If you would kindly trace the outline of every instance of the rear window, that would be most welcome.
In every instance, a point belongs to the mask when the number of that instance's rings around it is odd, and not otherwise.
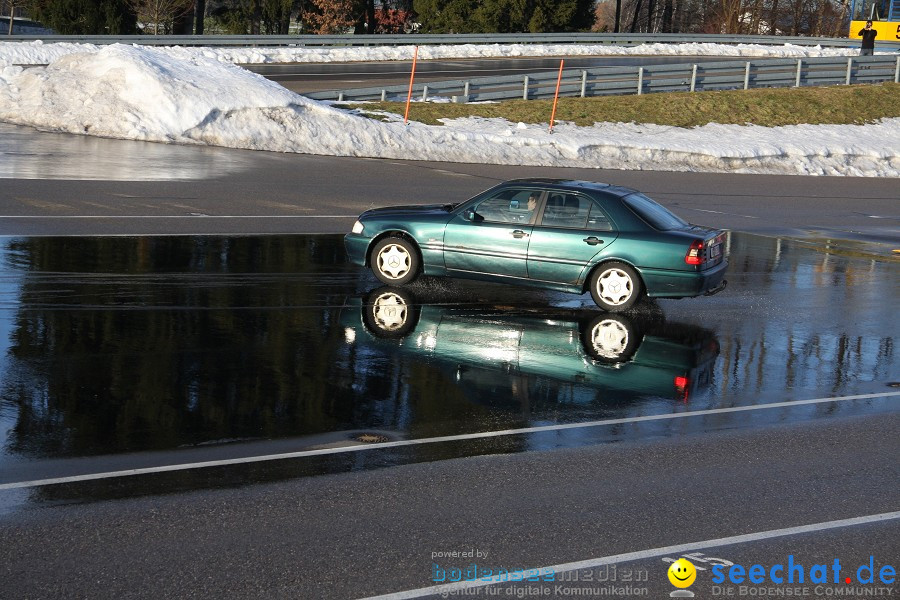
[[[625,197],[623,200],[627,206],[652,226],[659,230],[667,230],[682,229],[688,227],[688,223],[671,212],[666,208],[644,195],[639,193],[635,193]]]

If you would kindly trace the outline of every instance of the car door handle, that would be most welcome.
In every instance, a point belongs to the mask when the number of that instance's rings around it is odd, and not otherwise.
[[[511,232],[510,232],[512,236],[518,239],[520,239],[528,236],[528,233],[518,229]]]
[[[584,238],[583,241],[590,245],[595,245],[602,244],[605,242],[604,241],[594,236],[589,236],[591,237]]]

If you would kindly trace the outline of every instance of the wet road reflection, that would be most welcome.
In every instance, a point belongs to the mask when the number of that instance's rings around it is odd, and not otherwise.
[[[528,419],[542,412],[542,400],[555,409],[570,403],[591,404],[600,394],[601,402],[629,402],[649,398],[688,400],[693,390],[709,383],[712,362],[718,354],[718,344],[713,333],[699,327],[665,323],[662,313],[654,307],[647,315],[620,315],[594,311],[565,311],[546,306],[523,308],[441,305],[437,292],[423,296],[400,289],[384,287],[372,291],[354,307],[341,314],[346,343],[402,356],[427,359],[443,368],[448,379],[456,382],[466,396],[489,406],[512,405]],[[544,382],[577,386],[563,391],[545,387]],[[491,390],[489,397],[481,390]]]
[[[223,148],[186,146],[126,140],[118,140],[58,133],[37,133],[31,128],[0,123],[0,178],[123,181],[158,181],[209,179],[249,169],[251,165],[248,156]]]
[[[893,306],[900,284],[896,263],[825,253],[783,240],[735,234],[730,241],[729,290],[711,298],[646,303],[624,317],[597,312],[589,299],[504,286],[428,280],[405,291],[376,287],[374,277],[346,262],[341,236],[6,239],[0,255],[0,483],[86,473],[408,439],[886,391],[888,382],[900,380],[895,347],[898,328]],[[169,489],[226,484],[489,452],[508,452],[834,416],[897,410],[894,398],[882,398],[757,412],[548,432],[475,441],[407,447],[155,476]],[[119,481],[43,487],[38,495],[45,500],[133,493],[133,483]]]

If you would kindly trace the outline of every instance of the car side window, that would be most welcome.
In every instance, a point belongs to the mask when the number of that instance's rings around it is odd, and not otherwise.
[[[541,225],[545,226],[584,229],[588,227],[594,204],[589,198],[576,194],[557,192],[551,192],[548,197],[546,207],[542,216]],[[597,210],[598,214],[603,218],[602,211]]]
[[[604,211],[596,204],[592,203],[589,216],[587,222],[587,229],[598,231],[611,231],[614,229],[611,221]]]
[[[540,192],[534,190],[508,189],[500,192],[496,195],[481,201],[475,208],[475,212],[487,222],[512,223],[530,223],[537,208],[537,200],[540,196]]]

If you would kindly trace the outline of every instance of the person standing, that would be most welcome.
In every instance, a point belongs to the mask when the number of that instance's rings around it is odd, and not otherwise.
[[[877,30],[872,28],[872,20],[867,21],[864,29],[860,30],[859,34],[862,38],[861,50],[860,51],[860,56],[872,56],[874,53],[874,48],[875,38],[877,35]]]

